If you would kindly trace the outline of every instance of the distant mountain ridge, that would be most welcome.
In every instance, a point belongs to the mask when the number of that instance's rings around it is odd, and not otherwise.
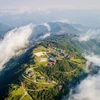
[[[48,23],[41,24],[39,25],[35,25],[35,27],[33,29],[33,33],[31,37],[32,37],[32,40],[36,40],[43,39],[41,38],[42,36],[44,40],[44,37],[47,37],[53,35],[57,35],[68,34],[72,34],[77,35],[81,33],[82,32],[78,30],[71,25],[67,23],[59,22],[50,22]]]
[[[56,22],[50,23],[52,22],[48,23],[49,24],[51,28],[51,32],[56,32],[54,33],[59,32],[59,34],[65,34],[63,33],[73,34],[77,34],[81,32],[76,29],[71,25],[67,23],[60,22]]]
[[[7,63],[5,68],[4,70],[6,73],[0,76],[0,82],[1,80],[0,86],[2,86],[0,91],[2,96],[1,98],[7,97],[11,99],[12,98],[16,100],[18,99],[19,100],[24,94],[19,93],[19,91],[22,87],[23,89],[22,81],[25,85],[26,89],[25,91],[31,95],[34,100],[37,100],[39,96],[40,99],[39,100],[43,97],[47,98],[43,100],[47,100],[49,96],[49,100],[58,100],[58,98],[60,98],[59,100],[60,100],[62,96],[68,94],[69,90],[72,85],[72,83],[74,87],[76,83],[85,77],[86,77],[87,74],[83,70],[86,59],[85,61],[84,57],[80,54],[86,50],[88,50],[90,52],[95,51],[93,52],[98,53],[100,50],[100,42],[97,41],[93,39],[86,42],[82,42],[78,41],[77,35],[81,32],[79,31],[69,24],[56,22],[52,23],[48,23],[40,25],[37,25],[33,27],[32,28],[33,31],[31,39],[35,40],[48,34],[49,37],[42,41],[40,43],[38,42],[33,42],[35,43],[31,45],[26,52],[21,55],[21,56],[13,58]],[[37,53],[41,55],[41,52],[43,52],[42,56],[42,61],[46,59],[44,58],[49,56],[49,57],[59,58],[57,61],[55,65],[51,66],[49,66],[46,64],[47,65],[46,67],[44,62],[43,64],[45,65],[38,65],[41,60],[40,56],[36,57],[36,56],[33,55],[33,53],[35,54]],[[27,68],[28,70],[29,68],[33,68],[32,73],[34,70],[34,74],[38,75],[34,77],[28,77],[25,73]],[[57,86],[54,82],[53,85],[52,87],[50,84],[52,83],[46,83],[52,79],[52,77],[54,81],[52,81],[58,83],[58,85]],[[63,86],[62,90],[60,91],[56,89],[58,89],[57,87],[59,86]],[[36,77],[36,80],[34,81],[29,81],[33,78],[34,78]],[[44,78],[46,80],[42,80],[44,82],[42,82],[39,80]],[[40,60],[37,64],[36,61],[38,61],[38,57],[40,58]],[[46,51],[48,55],[43,55]],[[35,94],[32,91],[38,92],[40,92]],[[58,57],[54,57],[56,53]],[[61,58],[60,59],[59,56],[59,54],[61,54]],[[16,97],[17,89],[19,94],[18,93]],[[18,32],[19,32],[17,29],[15,30]],[[47,88],[45,88],[41,87],[43,86]],[[27,31],[23,32],[23,30],[22,33],[24,33]],[[33,89],[30,92],[29,90]],[[62,59],[62,56],[63,57],[65,58]],[[7,71],[7,69],[9,70],[11,71]],[[13,95],[13,92],[14,93],[16,94]],[[49,93],[46,95],[44,94]],[[23,38],[22,36],[21,40]],[[44,83],[43,84],[43,85],[40,84]],[[39,86],[37,85],[38,83],[39,85]],[[42,93],[41,94],[41,95],[38,94]],[[21,29],[19,29],[20,30],[21,32]],[[42,50],[41,48],[42,45]],[[35,51],[37,52],[32,52]],[[47,86],[44,85],[49,85]],[[49,86],[50,86],[50,88],[48,87]],[[37,91],[40,90],[42,91]],[[64,52],[65,50],[65,54]],[[11,85],[11,89],[10,87]]]
[[[34,29],[33,27],[33,32],[32,36],[33,40],[36,40],[40,37],[42,37],[47,34],[50,33],[50,35],[56,35],[54,34],[59,35],[68,33],[66,34],[77,34],[77,35],[83,32],[85,32],[89,29],[88,28],[79,24],[70,24],[62,22],[50,22],[42,24],[38,25],[35,25]],[[8,26],[4,24],[0,23],[0,38],[3,38],[6,33],[10,30],[12,29]],[[48,34],[47,36],[49,36]]]
[[[72,26],[76,29],[82,32],[85,32],[89,30],[89,28],[84,26],[80,24],[71,24],[71,26]]]

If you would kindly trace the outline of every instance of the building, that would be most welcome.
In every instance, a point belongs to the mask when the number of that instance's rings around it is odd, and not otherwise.
[[[44,76],[41,76],[40,79],[44,79]]]
[[[34,75],[34,71],[33,73],[32,69],[28,69],[27,68],[26,73],[29,77],[32,77]]]
[[[49,62],[55,62],[56,64],[56,59],[52,58],[48,58]]]
[[[49,77],[47,80],[48,83],[52,83],[52,81]]]
[[[55,65],[55,62],[53,61],[49,62],[48,63],[49,66]]]
[[[56,89],[59,91],[61,91],[63,87],[63,85],[57,85]]]

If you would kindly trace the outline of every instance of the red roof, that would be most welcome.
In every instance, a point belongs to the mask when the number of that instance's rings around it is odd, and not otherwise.
[[[49,62],[48,65],[54,65],[56,63],[54,62]]]

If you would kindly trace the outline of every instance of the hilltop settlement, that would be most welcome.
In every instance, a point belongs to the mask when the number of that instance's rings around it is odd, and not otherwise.
[[[45,41],[41,43],[34,46],[34,47],[25,59],[27,59],[26,62],[25,64],[25,62],[20,66],[20,70],[18,68],[17,74],[21,72],[21,73],[16,83],[14,83],[10,84],[9,92],[8,97],[4,100],[60,100],[62,97],[63,96],[69,93],[69,88],[72,87],[79,82],[80,78],[83,76],[85,63],[86,61],[79,53],[77,50],[71,50],[69,49],[73,47],[68,47],[68,43],[65,49],[63,45],[61,45],[65,43],[59,44],[59,43],[55,45],[56,41],[55,43],[53,39],[52,41]],[[21,70],[25,69],[22,72]]]

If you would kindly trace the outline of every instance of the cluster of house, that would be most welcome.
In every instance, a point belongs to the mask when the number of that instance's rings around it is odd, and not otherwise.
[[[25,74],[30,77],[34,76],[35,74],[31,68],[30,68],[26,70]],[[38,77],[35,79],[34,80],[35,83],[36,81],[41,79],[42,81],[45,77],[44,76],[40,76]]]
[[[34,73],[32,69],[27,69],[26,72],[26,76],[27,74],[30,78],[31,77],[35,74]],[[56,87],[57,90],[60,91],[63,89],[63,85],[57,84]],[[47,83],[56,83],[56,82],[49,78],[47,79]],[[37,79],[44,79],[46,77],[42,76]],[[36,82],[36,80],[33,81]]]
[[[57,50],[56,51],[52,53],[51,54],[51,58],[49,55],[48,60],[48,64],[46,65],[51,66],[56,64],[56,58],[58,58],[60,54],[61,53],[65,54],[65,50],[55,48],[53,48]],[[50,44],[49,47],[50,49]],[[48,51],[49,53],[49,50]]]
[[[56,48],[56,51],[53,53],[50,54],[52,55],[48,57],[48,61],[49,61],[47,65],[50,66],[57,64],[56,63],[57,58],[60,56],[60,58],[64,58],[68,60],[72,59],[74,56],[72,55],[66,54],[65,50],[59,49]]]
[[[52,58],[48,58],[48,62],[49,61],[47,65],[50,66],[57,64],[56,63],[56,59]]]

